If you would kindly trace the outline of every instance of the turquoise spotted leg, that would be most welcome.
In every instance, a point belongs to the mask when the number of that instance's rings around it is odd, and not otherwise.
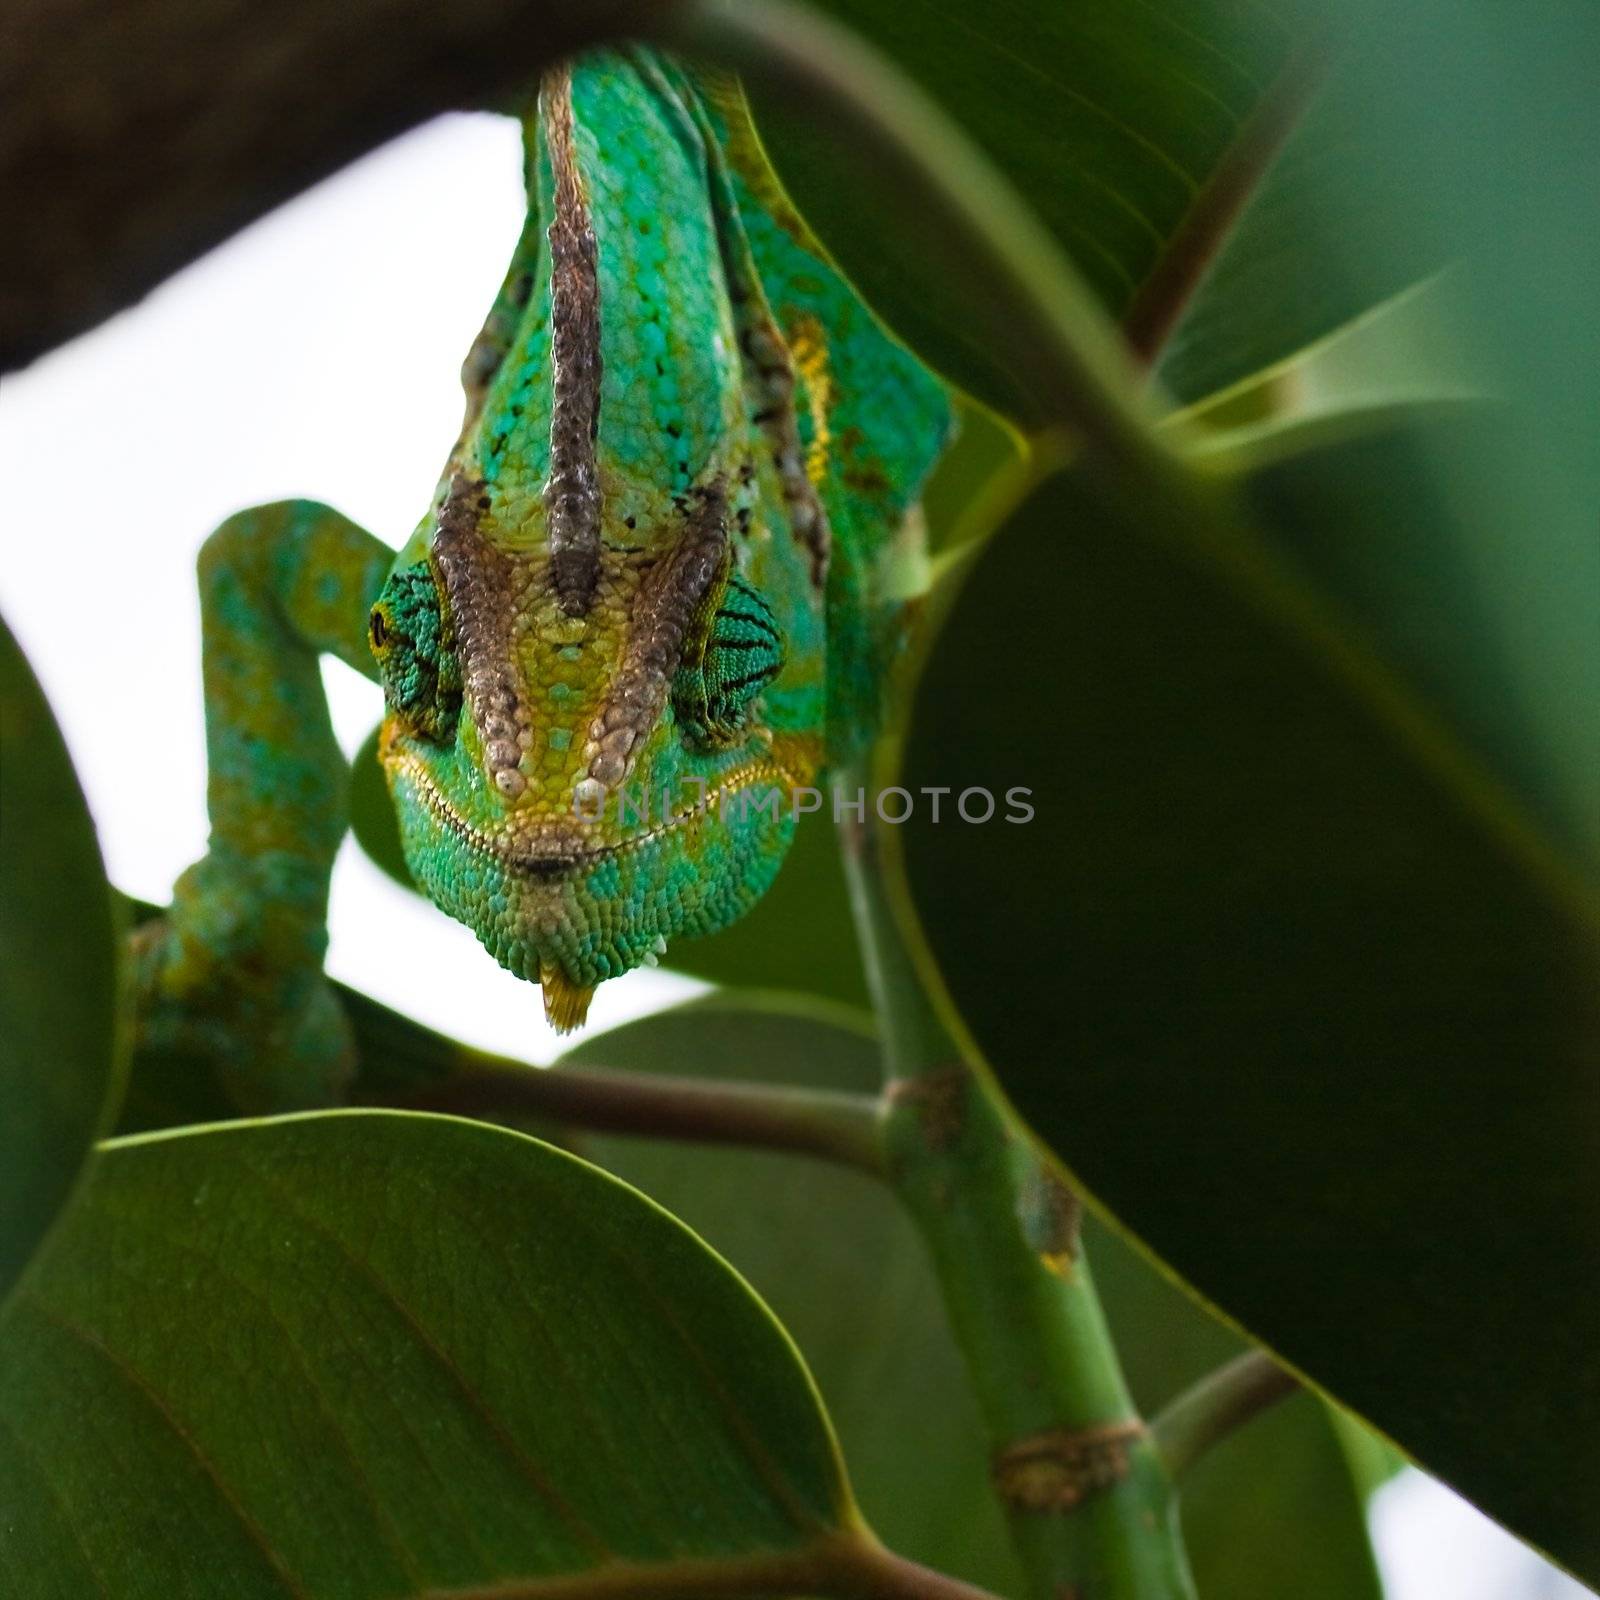
[[[172,1054],[216,1074],[228,1100],[251,1112],[324,1104],[336,1098],[353,1062],[347,1024],[322,973],[329,877],[348,814],[347,764],[334,737],[320,675],[319,655],[330,652],[370,678],[377,674],[366,639],[367,614],[393,559],[393,550],[324,504],[289,500],[241,512],[213,532],[199,554],[210,830],[208,853],[178,879],[167,916],[140,929],[135,940],[138,1051]]]

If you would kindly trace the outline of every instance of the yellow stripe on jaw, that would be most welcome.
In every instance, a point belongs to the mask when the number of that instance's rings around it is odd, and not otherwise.
[[[805,381],[807,404],[813,431],[806,458],[806,474],[813,486],[820,486],[827,473],[832,438],[828,420],[833,398],[826,337],[822,326],[814,316],[803,314],[794,317],[788,336],[790,355],[796,369]]]

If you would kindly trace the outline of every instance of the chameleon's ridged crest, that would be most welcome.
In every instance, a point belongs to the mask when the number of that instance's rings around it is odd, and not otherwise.
[[[726,494],[720,479],[699,493],[685,515],[685,533],[672,551],[653,567],[642,583],[635,603],[628,648],[612,684],[607,704],[591,726],[585,753],[589,756],[588,779],[607,790],[621,783],[632,769],[632,753],[660,719],[691,621],[728,554]]]
[[[553,392],[550,438],[550,473],[545,497],[549,513],[549,555],[552,580],[561,605],[569,615],[582,615],[590,606],[599,574],[601,493],[597,477],[595,445],[599,426],[602,376],[601,315],[596,239],[575,149],[570,69],[562,67],[548,75],[540,94],[540,113],[554,178],[554,212],[548,232],[551,262],[550,340]]]
[[[508,560],[478,533],[477,521],[486,503],[483,484],[456,473],[440,516],[432,551],[441,579],[458,668],[492,782],[509,799],[515,799],[527,787],[520,770],[524,738],[530,734],[530,716],[521,696],[510,648],[515,622]]]

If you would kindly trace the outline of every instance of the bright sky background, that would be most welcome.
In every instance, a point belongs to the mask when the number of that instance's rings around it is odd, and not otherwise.
[[[0,564],[0,607],[44,683],[85,786],[112,880],[126,891],[160,902],[178,873],[203,851],[206,834],[195,553],[206,532],[240,506],[300,494],[328,501],[397,546],[424,510],[461,415],[457,368],[498,285],[521,221],[516,125],[490,116],[451,116],[389,146],[275,213],[163,286],[141,305],[0,385],[0,480],[5,486],[6,560]],[[525,1059],[549,1060],[554,1048],[535,989],[498,969],[469,932],[391,883],[348,841],[333,874],[330,968],[337,977],[457,1037]],[[1373,1524],[1390,1600],[1569,1600],[1586,1595],[1421,1473],[1408,1472],[1378,1495]],[[591,1024],[603,1028],[701,990],[699,983],[645,970],[599,988]],[[352,754],[380,715],[380,692],[340,664],[324,668],[340,740]]]

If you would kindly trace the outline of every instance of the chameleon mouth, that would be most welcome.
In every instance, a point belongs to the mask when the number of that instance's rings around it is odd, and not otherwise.
[[[714,788],[708,788],[703,799],[628,838],[610,843],[594,843],[567,828],[550,825],[544,838],[516,840],[485,831],[471,823],[455,809],[417,758],[401,751],[393,759],[395,770],[409,780],[433,818],[477,855],[490,858],[527,881],[543,885],[558,884],[586,874],[605,861],[634,854],[683,827],[716,812],[741,793],[760,784],[779,785],[788,796],[805,781],[766,753],[730,770]]]
[[[606,861],[634,855],[671,833],[709,817],[737,795],[759,784],[780,785],[787,798],[803,786],[813,769],[804,746],[796,748],[804,778],[767,750],[730,770],[700,801],[626,839],[600,844],[577,834],[572,827],[545,820],[541,837],[518,839],[477,827],[460,814],[442,792],[419,757],[386,739],[380,750],[393,777],[406,779],[434,823],[480,859],[491,860],[530,889],[537,901],[558,897],[563,886],[580,881]],[[501,962],[539,981],[546,1017],[559,1033],[568,1033],[584,1023],[597,984],[569,970],[557,954],[540,952],[531,970],[511,963],[496,949]],[[637,958],[652,966],[666,947],[659,935],[650,953]],[[770,810],[774,822],[781,812]]]

